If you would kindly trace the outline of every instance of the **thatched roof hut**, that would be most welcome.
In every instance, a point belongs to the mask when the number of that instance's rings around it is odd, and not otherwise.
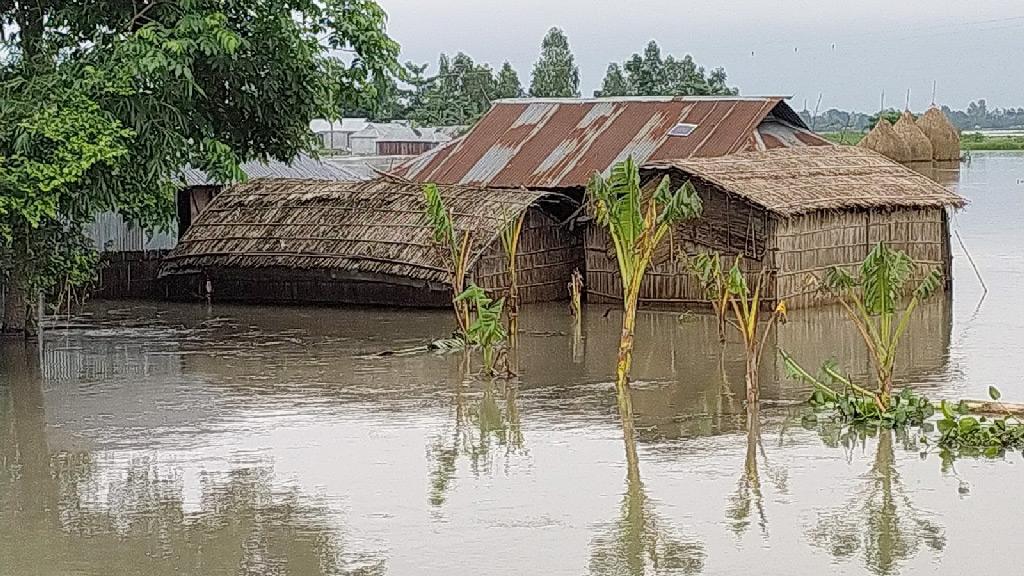
[[[916,124],[913,115],[906,109],[897,121],[893,127],[894,132],[907,143],[910,151],[910,162],[931,162],[933,158],[933,154],[931,142]]]
[[[250,301],[278,301],[429,306],[443,306],[450,303],[447,270],[426,216],[422,186],[389,176],[363,182],[336,182],[311,180],[257,179],[225,189],[206,208],[162,265],[160,277],[188,279],[184,291],[202,294],[206,278],[211,280],[214,298]],[[578,235],[560,226],[559,218],[570,211],[566,198],[546,192],[464,186],[440,186],[441,195],[452,214],[456,230],[471,232],[470,279],[485,288],[502,289],[505,285],[505,256],[499,240],[500,228],[512,217],[526,213],[519,251],[521,302],[552,300],[562,297],[573,269],[581,265]]]
[[[859,142],[857,146],[877,152],[897,162],[904,163],[911,162],[912,154],[908,144],[895,132],[892,125],[885,118],[880,117],[874,128]]]
[[[916,124],[921,131],[929,140],[932,146],[933,154],[932,158],[937,161],[955,161],[960,159],[961,152],[959,132],[942,111],[937,107],[933,106],[917,119]]]
[[[791,148],[710,158],[679,159],[650,163],[641,170],[647,186],[668,175],[676,187],[688,180],[694,184],[705,205],[700,219],[677,226],[657,254],[642,287],[641,302],[665,304],[704,304],[704,294],[686,265],[687,258],[704,251],[719,252],[729,261],[742,254],[745,272],[756,274],[765,269],[770,275],[764,294],[767,300],[785,300],[792,308],[818,303],[806,282],[810,274],[819,274],[830,266],[854,266],[860,263],[874,244],[882,240],[909,253],[916,261],[948,271],[951,258],[946,207],[962,207],[965,200],[935,182],[872,151],[854,146]],[[599,229],[591,229],[586,238],[589,298],[616,300],[622,289],[615,273],[614,256],[609,254],[606,235]]]

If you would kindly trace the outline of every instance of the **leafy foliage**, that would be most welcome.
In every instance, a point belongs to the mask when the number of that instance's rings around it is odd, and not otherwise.
[[[680,221],[698,217],[702,211],[702,202],[694,187],[688,182],[672,192],[670,179],[666,177],[661,180],[652,194],[646,194],[641,187],[638,169],[631,156],[613,166],[607,178],[596,172],[587,186],[587,194],[598,224],[606,228],[613,241],[623,289],[623,327],[620,340],[616,374],[616,389],[623,420],[631,426],[632,410],[628,393],[628,374],[631,365],[635,319],[642,279],[658,245],[674,224]]]
[[[595,93],[595,97],[636,96],[733,95],[738,94],[738,90],[727,86],[725,69],[718,68],[707,74],[704,68],[697,65],[689,54],[680,59],[670,55],[663,59],[659,45],[653,39],[647,45],[642,56],[635,53],[621,65],[614,63],[609,65],[601,90]]]
[[[196,0],[77,2],[6,0],[0,22],[7,33],[0,43],[0,262],[12,289],[23,294],[90,276],[63,264],[89,262],[87,243],[80,241],[81,229],[99,212],[112,209],[134,224],[147,229],[164,227],[173,216],[175,191],[184,166],[199,167],[221,182],[245,178],[238,165],[249,158],[289,160],[300,152],[316,150],[308,122],[315,117],[336,117],[344,105],[376,99],[377,88],[397,72],[398,45],[384,33],[385,13],[372,0],[254,0],[243,2]],[[50,258],[54,244],[77,252]],[[352,58],[334,59],[328,50],[351,52]]]
[[[471,250],[471,233],[467,230],[459,234],[455,229],[451,215],[445,206],[438,187],[434,184],[428,182],[423,188],[426,207],[426,214],[433,231],[433,239],[440,249],[449,273],[450,283],[455,296],[461,295],[465,289],[465,282]],[[453,298],[453,304],[460,331],[464,333],[468,331],[470,323],[468,304],[466,299]]]
[[[543,39],[540,56],[533,68],[531,82],[529,91],[531,96],[540,98],[553,97],[580,97],[579,87],[580,81],[579,70],[576,64],[566,34],[560,28],[551,28]]]
[[[870,353],[878,384],[877,400],[883,412],[891,394],[893,375],[899,343],[908,326],[912,314],[919,304],[941,289],[942,275],[937,269],[924,269],[921,279],[912,290],[908,290],[913,277],[922,271],[905,252],[892,249],[880,242],[874,246],[860,266],[858,275],[854,276],[843,268],[830,267],[817,282],[821,291],[837,299],[861,335]]]
[[[455,297],[455,302],[468,302],[473,313],[473,319],[465,333],[466,339],[469,344],[480,347],[482,351],[484,363],[484,369],[486,373],[492,373],[494,368],[494,352],[496,347],[505,341],[507,332],[502,322],[504,299],[493,300],[481,287],[471,283],[464,292]]]

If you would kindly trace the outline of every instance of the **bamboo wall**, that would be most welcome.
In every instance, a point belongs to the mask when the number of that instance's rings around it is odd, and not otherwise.
[[[641,290],[640,304],[659,305],[705,305],[707,301],[695,276],[691,273],[688,259],[701,252],[719,252],[728,266],[738,254],[743,256],[742,270],[754,275],[760,272],[771,234],[773,222],[768,212],[744,200],[711,187],[698,184],[697,189],[704,204],[703,216],[694,222],[677,225],[670,236],[662,242],[645,277]],[[603,227],[591,223],[586,229],[586,291],[588,302],[610,302],[621,301],[622,287],[613,245],[609,236]],[[766,298],[772,296],[771,286],[767,286]],[[673,181],[673,187],[681,186],[682,181]]]
[[[571,230],[561,225],[551,216],[538,208],[531,208],[527,213],[519,241],[517,260],[520,303],[542,302],[568,299],[568,283],[574,270],[583,271],[584,265],[582,254],[582,235],[579,230]],[[508,287],[507,260],[501,240],[495,240],[479,259],[471,271],[470,276],[478,285],[495,294],[503,294]]]
[[[880,241],[886,242],[890,247],[905,251],[918,263],[925,266],[937,266],[945,272],[948,283],[950,268],[950,255],[947,214],[943,208],[906,209],[883,211],[821,211],[778,221],[773,248],[776,292],[791,309],[823,303],[815,292],[811,276],[820,276],[830,266],[844,266],[852,269],[861,263],[873,246]]]

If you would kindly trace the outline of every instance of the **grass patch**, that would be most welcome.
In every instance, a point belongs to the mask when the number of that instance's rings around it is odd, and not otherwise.
[[[838,144],[849,145],[857,145],[866,134],[859,132],[847,131],[849,132],[825,132],[818,134],[831,142]]]
[[[979,133],[964,133],[961,138],[961,149],[977,151],[984,150],[1024,150],[1024,136],[990,136]]]
[[[978,133],[964,133],[961,137],[961,149],[971,151],[1024,151],[1024,136],[991,136]],[[847,145],[857,145],[866,134],[859,132],[823,132],[818,134],[833,143]]]

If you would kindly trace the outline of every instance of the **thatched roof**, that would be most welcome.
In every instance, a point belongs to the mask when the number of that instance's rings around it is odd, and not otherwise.
[[[856,208],[875,208],[964,206],[965,200],[933,181],[872,151],[856,147],[839,146],[782,149],[712,158],[674,160],[649,164],[643,168],[646,176],[662,171],[678,170],[685,177],[694,178],[741,197],[779,215],[788,216],[819,210],[838,210]]]
[[[880,153],[897,162],[904,163],[910,162],[912,156],[909,146],[894,130],[891,124],[883,118],[879,118],[875,127],[859,142],[857,146]]]
[[[910,112],[905,110],[897,121],[893,127],[894,132],[906,142],[910,151],[910,162],[930,162],[932,159],[932,146],[930,141],[927,137],[916,124],[913,116]]]
[[[389,176],[363,182],[339,182],[287,179],[257,179],[225,189],[211,201],[163,263],[160,275],[194,272],[211,268],[251,268],[332,269],[353,277],[386,275],[440,283],[447,278],[444,262],[434,241],[427,217],[422,186]],[[497,239],[502,224],[548,195],[543,192],[463,186],[439,186],[441,195],[452,214],[456,230],[472,230],[474,260]]]
[[[933,159],[939,161],[950,161],[959,160],[961,152],[959,132],[942,111],[937,107],[933,106],[920,117],[916,122],[921,131],[929,140],[933,149]]]

